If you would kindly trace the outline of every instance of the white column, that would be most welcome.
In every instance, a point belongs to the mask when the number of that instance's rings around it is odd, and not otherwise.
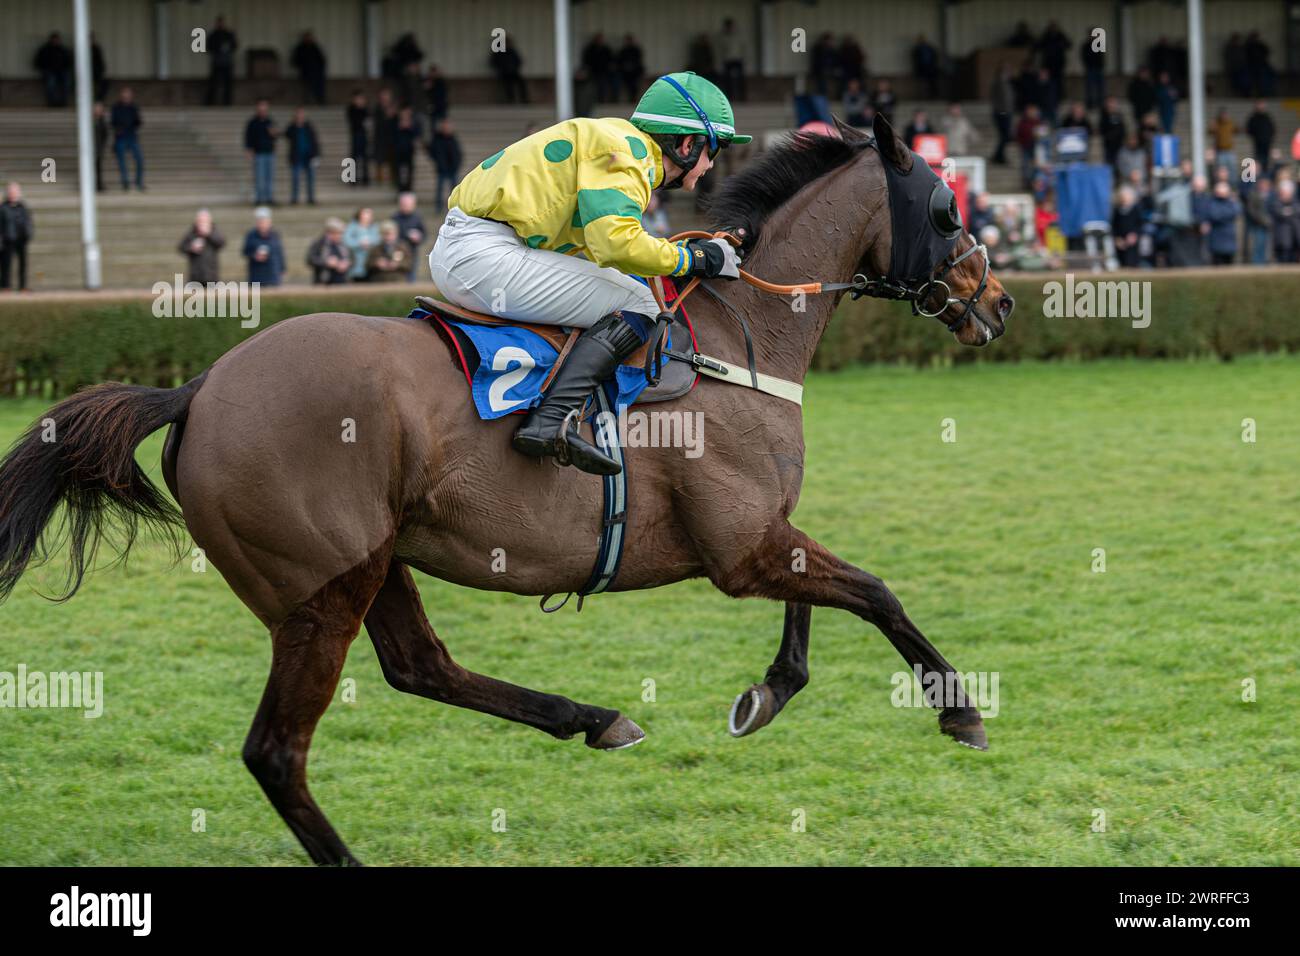
[[[98,244],[95,199],[96,180],[95,171],[95,148],[91,111],[93,89],[88,0],[74,0],[74,29],[79,186],[85,287],[93,290],[101,287],[101,272],[100,249]]]
[[[1188,79],[1190,98],[1191,122],[1191,148],[1194,176],[1206,176],[1205,156],[1206,138],[1204,59],[1203,55],[1202,6],[1201,0],[1187,0],[1189,69]]]
[[[382,3],[371,0],[363,0],[363,48],[366,74],[371,79],[379,78],[381,74],[382,48],[384,16]]]
[[[555,66],[555,85],[556,121],[561,121],[572,117],[574,112],[572,83],[573,79],[570,22],[570,0],[554,0]]]
[[[155,0],[154,9],[155,79],[165,80],[170,78],[169,14],[170,4],[159,0]]]

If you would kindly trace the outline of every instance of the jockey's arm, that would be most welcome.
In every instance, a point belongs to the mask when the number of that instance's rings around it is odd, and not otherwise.
[[[625,273],[643,276],[682,276],[690,271],[692,255],[685,242],[673,242],[650,235],[642,226],[641,217],[650,197],[650,187],[641,168],[618,154],[611,154],[583,163],[578,170],[577,218],[583,228],[588,256],[599,265],[614,268]]]

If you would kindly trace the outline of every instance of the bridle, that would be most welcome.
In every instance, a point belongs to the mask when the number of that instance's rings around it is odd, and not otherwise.
[[[951,306],[964,304],[965,308],[957,318],[946,325],[950,332],[955,332],[966,320],[987,289],[990,267],[986,246],[973,240],[972,244],[958,255],[945,257],[938,267],[920,282],[892,281],[884,276],[870,280],[863,274],[855,275],[850,296],[854,299],[864,296],[886,299],[910,301],[912,308],[912,314],[935,319]],[[966,298],[953,297],[951,286],[944,280],[952,270],[977,252],[983,257],[984,265],[980,281],[975,291]],[[924,307],[938,288],[942,288],[943,303],[937,308],[929,311]]]

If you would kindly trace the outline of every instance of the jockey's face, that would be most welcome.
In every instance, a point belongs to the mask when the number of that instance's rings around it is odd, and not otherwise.
[[[664,182],[668,181],[677,176],[684,167],[680,164],[685,162],[696,144],[696,140],[702,140],[704,136],[694,136],[690,137],[682,137],[674,155],[664,157]],[[694,190],[700,178],[712,167],[713,163],[706,149],[701,151],[699,159],[691,169],[686,171],[682,181],[681,188],[688,191]]]

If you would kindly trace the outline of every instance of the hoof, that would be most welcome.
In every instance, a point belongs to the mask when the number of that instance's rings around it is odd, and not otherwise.
[[[982,751],[987,751],[989,747],[986,733],[979,713],[973,709],[944,711],[939,718],[940,730],[962,745]]]
[[[773,719],[777,712],[775,696],[766,684],[756,685],[736,697],[731,708],[728,719],[728,730],[732,737],[742,737],[748,735],[765,726]]]
[[[644,733],[634,722],[620,714],[611,725],[595,740],[586,742],[594,749],[609,750],[625,749],[642,741],[645,737]]]

